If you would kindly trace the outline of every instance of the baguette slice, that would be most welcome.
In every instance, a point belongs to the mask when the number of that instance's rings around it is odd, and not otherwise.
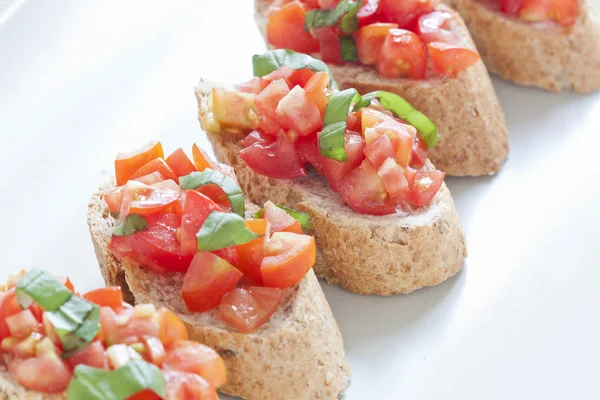
[[[430,158],[437,168],[450,175],[465,176],[492,175],[499,170],[508,155],[508,132],[503,112],[486,69],[482,60],[463,71],[455,78],[432,78],[425,80],[397,79],[382,78],[374,67],[358,64],[328,65],[341,88],[355,88],[362,94],[378,90],[393,92],[403,97],[417,109],[427,115],[436,125],[440,132],[441,140],[429,153]],[[454,18],[453,31],[460,35],[461,45],[476,50],[467,29],[458,13],[441,4],[437,9],[450,12]],[[264,15],[273,0],[255,0],[256,10],[255,17],[260,30],[266,40],[267,19]]]
[[[503,78],[524,85],[531,85],[557,92],[567,88],[579,92],[589,92],[600,88],[600,26],[589,1],[583,0],[576,23],[570,28],[527,23],[494,10],[480,1],[468,0],[444,0],[456,9],[464,19],[489,71],[499,74]]]
[[[433,286],[451,277],[461,269],[467,253],[464,235],[450,192],[444,184],[429,206],[420,209],[412,214],[398,214],[390,216],[375,216],[358,214],[345,204],[341,196],[333,191],[324,178],[309,170],[306,177],[291,179],[271,179],[254,172],[238,155],[242,148],[239,140],[226,133],[220,134],[207,134],[218,161],[233,166],[243,192],[254,203],[261,204],[268,200],[307,212],[312,219],[312,233],[320,250],[314,270],[317,276],[324,278],[330,283],[355,293],[385,295],[408,293],[425,286]],[[209,113],[208,98],[214,85],[201,80],[196,90],[200,121]]]
[[[204,343],[218,351],[225,361],[227,369],[227,384],[219,390],[225,393],[251,400],[274,399],[337,399],[343,389],[347,387],[350,370],[346,361],[341,333],[312,269],[298,285],[286,290],[282,304],[271,320],[256,331],[249,334],[239,333],[218,319],[218,308],[202,313],[188,313],[180,293],[183,277],[182,273],[160,274],[120,261],[107,250],[115,222],[109,213],[102,195],[114,186],[114,180],[99,188],[90,201],[88,208],[88,223],[99,266],[107,285],[120,285],[124,293],[138,303],[152,303],[158,306],[165,306],[177,313],[187,326],[191,339]],[[257,211],[256,206],[247,207],[250,211]]]

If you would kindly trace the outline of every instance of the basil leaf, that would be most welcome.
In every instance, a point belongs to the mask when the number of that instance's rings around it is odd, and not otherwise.
[[[252,59],[253,63],[253,70],[254,76],[259,77],[265,76],[278,69],[285,66],[295,70],[308,68],[315,72],[322,71],[328,73],[331,78],[330,83],[330,87],[334,89],[340,88],[334,80],[333,75],[328,66],[320,60],[315,59],[305,54],[295,52],[291,50],[283,49],[272,50],[260,55],[254,55]]]
[[[254,219],[258,219],[263,218],[264,214],[264,208],[261,209],[252,215],[253,220]]]
[[[209,215],[205,221],[197,234],[198,246],[198,250],[208,251],[212,251],[240,244],[246,243],[260,236],[252,232],[246,227],[244,218],[236,214],[213,211]]]
[[[277,207],[287,212],[291,216],[295,219],[299,221],[303,229],[311,229],[312,225],[309,215],[306,213],[302,212],[286,207],[281,204],[276,204]],[[255,219],[259,218],[263,218],[264,214],[264,208],[258,211],[251,217]]]
[[[436,126],[428,117],[417,110],[409,103],[401,97],[393,93],[382,91],[376,91],[364,95],[363,98],[369,99],[377,98],[385,109],[394,113],[399,117],[415,127],[421,134],[430,149],[434,147],[440,140],[439,132]]]
[[[75,368],[73,377],[66,392],[67,400],[124,400],[144,390],[150,390],[163,399],[166,399],[166,383],[163,373],[157,366],[141,360],[133,360],[122,367],[112,371],[94,368],[81,364]]]
[[[318,139],[320,152],[324,157],[340,161],[347,161],[347,157],[344,146],[345,142],[344,137],[348,115],[352,111],[353,104],[362,103],[362,98],[355,89],[350,88],[336,93],[329,98],[324,115],[324,127],[320,133]]]
[[[359,61],[357,50],[354,40],[351,36],[340,36],[339,40],[340,44],[342,60],[344,62],[355,62]]]
[[[201,172],[193,172],[186,176],[179,177],[180,186],[185,190],[195,190],[200,187],[205,185],[214,184],[220,186],[228,197],[233,212],[243,217],[245,214],[245,206],[242,192],[239,186],[230,178],[218,171],[210,169],[206,169]]]
[[[304,27],[305,31],[309,31],[312,29],[324,27],[333,26],[340,22],[340,27],[344,33],[352,33],[358,29],[358,21],[357,14],[360,8],[362,1],[360,0],[356,2],[352,0],[341,0],[335,7],[327,9],[317,9],[306,12]]]
[[[142,216],[137,214],[128,214],[123,220],[118,220],[115,226],[112,236],[126,236],[131,235],[143,230],[147,229],[147,223],[146,219]]]
[[[28,308],[34,300],[43,309],[47,311],[55,311],[73,295],[67,288],[46,272],[38,269],[30,271],[18,281],[16,288],[16,295],[19,303],[23,309]]]

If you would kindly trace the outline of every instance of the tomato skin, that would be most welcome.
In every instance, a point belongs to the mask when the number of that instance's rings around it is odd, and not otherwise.
[[[164,369],[192,373],[199,375],[214,387],[221,387],[226,381],[226,373],[224,361],[215,350],[198,342],[181,340],[172,343],[166,349],[166,357],[163,366]]]
[[[299,156],[304,162],[308,162],[317,170],[319,174],[323,174],[323,170],[322,163],[323,158],[320,153],[317,135],[312,135],[314,136],[301,137],[296,141],[295,145],[297,152]]]
[[[263,284],[260,268],[264,255],[265,236],[261,236],[247,243],[237,246],[237,249],[239,257],[239,263],[236,265],[239,270],[252,279],[252,281],[259,285]]]
[[[140,177],[135,179],[135,180],[143,183],[147,185],[151,185],[164,181],[165,179],[160,172],[156,171],[155,171],[151,173]]]
[[[378,169],[377,173],[382,180],[386,190],[390,197],[396,199],[401,196],[404,198],[408,193],[408,183],[402,167],[398,165],[393,157],[390,157],[385,160]]]
[[[84,299],[100,306],[106,306],[118,310],[122,307],[123,299],[121,288],[117,286],[110,286],[112,287],[99,288],[86,293],[83,296]]]
[[[215,255],[209,252],[203,251],[199,251],[195,255],[185,276],[183,281],[182,294],[184,301],[189,311],[194,312],[202,312],[210,310],[220,304],[222,297],[228,292],[234,288],[243,274],[226,261]]]
[[[380,9],[383,16],[386,21],[398,23],[401,28],[409,25],[414,22],[419,15],[432,11],[442,0],[405,0],[401,1],[395,0],[380,0]]]
[[[154,159],[159,158],[164,158],[164,153],[160,142],[152,141],[144,146],[129,153],[118,153],[115,163],[115,175],[118,186],[124,185],[137,170]]]
[[[103,343],[100,341],[96,340],[85,347],[70,357],[66,361],[72,370],[78,365],[82,364],[101,369],[109,369],[108,360]]]
[[[314,237],[288,232],[276,232],[265,244],[265,256],[261,264],[261,271],[263,278],[264,287],[275,287],[283,289],[293,286],[301,280],[314,264],[316,260]]]
[[[246,227],[251,231],[256,234],[261,235],[266,235],[269,229],[269,223],[267,219],[263,218],[258,218],[254,219],[247,219],[245,222]]]
[[[279,134],[277,140],[272,144],[255,143],[240,151],[240,156],[248,166],[260,174],[272,178],[280,179],[293,178],[306,175],[306,171],[300,161],[293,144],[287,134]]]
[[[421,15],[418,20],[417,28],[417,32],[422,40],[427,43],[436,42],[442,42],[450,44],[455,44],[458,40],[458,36],[450,30],[451,28],[450,24],[453,18],[452,14],[446,11],[433,11],[433,12]]]
[[[315,35],[318,40],[321,58],[325,63],[342,64],[342,58],[340,42],[336,28],[332,27],[322,27],[314,30]]]
[[[330,82],[330,76],[325,72],[321,71],[316,73],[309,79],[304,87],[306,95],[308,101],[316,105],[323,116],[324,112],[327,104],[327,99],[326,97],[328,86]]]
[[[214,386],[209,383],[199,375],[195,374],[177,371],[165,371],[164,373],[167,385],[166,386],[167,400],[218,400],[218,396]],[[154,398],[144,398],[142,399],[135,399],[138,400],[154,400]]]
[[[178,178],[182,176],[188,175],[192,172],[197,171],[196,167],[185,153],[185,151],[181,148],[179,148],[170,155],[165,160],[167,164]]]
[[[565,26],[571,26],[576,22],[578,14],[579,1],[573,0],[525,0],[519,14],[520,18],[527,21],[553,21]]]
[[[187,328],[181,319],[171,311],[165,308],[160,308],[157,312],[156,317],[159,324],[159,333],[158,337],[165,346],[166,346],[178,340],[188,340],[189,338]]]
[[[420,135],[417,135],[414,140],[411,154],[410,163],[410,167],[417,169],[421,169],[425,164],[427,160],[428,156],[428,150],[426,142],[422,139]]]
[[[345,149],[348,161],[343,162],[326,158],[322,158],[323,172],[329,183],[333,188],[336,188],[339,181],[349,172],[360,164],[364,158],[365,143],[362,137],[358,135],[351,134],[347,131],[344,136],[345,142]]]
[[[283,48],[292,50],[303,53],[310,53],[319,51],[319,42],[304,30],[304,24],[306,11],[303,5],[300,1],[292,1],[281,8],[272,12],[269,17],[267,28],[267,41],[276,48]]]
[[[205,221],[212,211],[220,211],[220,207],[213,201],[204,195],[194,190],[188,190],[186,193],[186,199],[184,205],[183,213],[180,230],[181,254],[194,255],[198,249],[197,234]]]
[[[147,389],[127,398],[126,400],[161,400],[160,396],[159,396],[152,391],[148,389]],[[175,400],[175,398],[173,397],[168,397],[169,400]]]
[[[70,382],[72,375],[64,361],[61,360],[59,356],[51,352],[44,353],[37,357],[19,361],[14,361],[11,367],[12,372],[18,383],[27,389],[45,393],[60,393],[67,389]]]
[[[389,158],[393,158],[395,161],[395,155],[394,148],[390,139],[386,134],[381,135],[365,148],[364,153],[366,157],[371,163],[374,168],[379,168],[384,161]]]
[[[6,318],[6,323],[8,326],[10,332],[10,336],[22,339],[28,337],[31,333],[36,332],[40,332],[41,328],[40,324],[36,318],[28,308]]]
[[[398,24],[390,23],[374,23],[362,27],[354,34],[354,38],[359,58],[362,64],[369,65],[375,65],[378,61],[382,46],[390,30],[398,28]]]
[[[5,338],[10,336],[10,331],[6,319],[7,318],[16,314],[22,311],[16,297],[15,288],[12,288],[5,293],[4,297],[0,303],[0,342]]]
[[[218,170],[217,163],[211,160],[207,153],[199,146],[195,142],[192,147],[193,162],[198,171],[202,171],[208,168],[215,170]]]
[[[302,234],[302,229],[298,221],[288,214],[287,212],[280,208],[270,201],[267,201],[264,206],[264,216],[270,224],[272,232],[282,232],[284,231]]]
[[[145,176],[154,172],[158,172],[162,175],[165,180],[169,179],[177,181],[177,177],[163,158],[156,158],[139,168],[130,178],[130,180],[139,178]]]
[[[280,126],[293,130],[300,136],[307,136],[323,126],[323,122],[319,108],[308,100],[306,93],[300,86],[295,86],[287,95],[280,100],[275,112],[276,120]]]
[[[257,112],[259,117],[260,123],[259,127],[266,133],[275,136],[281,131],[281,127],[275,122],[276,116],[276,110],[279,103],[290,91],[287,83],[282,79],[278,79],[273,81],[257,96],[256,100]]]
[[[248,81],[241,84],[237,84],[234,86],[235,90],[241,92],[259,94],[263,90],[265,86],[260,78],[256,77]]]
[[[238,287],[225,295],[220,307],[220,319],[244,333],[249,333],[254,331],[267,322],[277,310],[283,297],[283,293],[281,289],[255,286],[249,287]]]
[[[413,79],[424,79],[426,74],[426,56],[423,44],[419,38],[415,33],[401,29],[390,30],[383,43],[378,61],[376,66],[379,73],[382,77],[392,78],[407,77]]]
[[[522,8],[525,3],[525,0],[499,0],[500,8],[501,11],[506,14],[514,16],[518,16]]]
[[[359,10],[357,15],[359,22],[359,26],[362,27],[377,22],[378,18],[378,13],[380,0],[364,0]]]
[[[108,208],[111,213],[120,211],[123,198],[124,194],[124,187],[120,186],[122,187],[117,187],[112,189],[104,194],[103,198],[107,204]]]
[[[120,215],[121,219],[130,214],[150,215],[164,211],[175,203],[179,198],[181,191],[180,187],[172,180],[160,182],[153,185],[146,185],[131,179],[123,188],[123,198],[121,202]]]
[[[239,142],[245,147],[248,147],[256,143],[267,145],[272,143],[275,141],[274,137],[266,134],[261,131],[254,130],[243,139]]]
[[[445,177],[445,173],[437,170],[433,171],[427,171],[417,170],[414,174],[414,179],[411,183],[409,196],[412,204],[417,207],[424,206],[430,203],[433,198],[439,190],[443,183]]]
[[[440,42],[428,43],[428,52],[432,61],[433,69],[437,74],[455,77],[463,70],[476,63],[481,58],[477,52],[467,48],[450,45]]]

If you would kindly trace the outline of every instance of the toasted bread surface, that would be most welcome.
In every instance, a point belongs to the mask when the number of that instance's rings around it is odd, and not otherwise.
[[[188,313],[180,293],[183,277],[181,273],[158,274],[140,267],[120,262],[107,250],[115,220],[110,215],[102,196],[105,191],[115,186],[113,181],[101,187],[90,201],[88,211],[88,224],[101,271],[108,285],[117,284],[138,303],[151,303],[173,309],[187,326],[191,338],[216,349],[225,361],[227,369],[227,384],[219,390],[225,393],[251,400],[268,399],[336,399],[347,385],[350,371],[345,355],[341,333],[314,273],[310,271],[298,285],[286,290],[282,304],[269,322],[250,334],[240,333],[219,320],[217,308],[205,313]],[[258,209],[254,206],[247,208],[250,213]]]
[[[355,88],[362,94],[377,90],[383,90],[395,93],[403,97],[417,109],[427,115],[436,125],[440,131],[441,141],[429,153],[430,158],[437,168],[451,175],[461,176],[465,175],[470,176],[494,174],[500,169],[508,154],[508,133],[503,112],[488,74],[482,60],[464,70],[455,78],[431,78],[424,80],[382,78],[373,66],[349,63],[338,65],[328,64],[335,78],[341,88]],[[459,35],[462,45],[470,49],[477,50],[461,17],[455,11],[441,4],[438,8],[450,12],[453,16],[453,31]],[[266,11],[273,0],[256,0],[256,21],[265,39],[267,22]]]
[[[469,0],[445,0],[445,2],[455,8],[463,18],[489,71],[497,73],[503,78],[524,85],[532,85],[552,91],[571,89],[578,92],[587,92],[600,89],[600,26],[589,1],[584,0],[581,5],[577,21],[572,27],[564,28],[547,24],[533,24],[503,14],[479,1]]]
[[[242,147],[238,140],[226,134],[207,134],[218,161],[231,165],[246,196],[258,205],[268,200],[305,211],[310,214],[313,226],[311,233],[315,236],[320,255],[314,268],[316,274],[333,284],[355,293],[386,295],[409,293],[421,287],[435,285],[449,278],[461,269],[467,253],[464,235],[450,192],[444,184],[429,206],[421,208],[410,214],[402,213],[386,216],[375,216],[359,214],[346,205],[340,195],[332,190],[324,179],[311,171],[304,177],[292,179],[271,179],[254,172],[238,155]],[[213,84],[201,80],[196,90],[199,106],[200,121],[209,111],[207,99]]]

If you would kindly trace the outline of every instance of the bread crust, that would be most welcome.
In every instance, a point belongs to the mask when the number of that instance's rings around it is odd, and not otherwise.
[[[391,216],[374,216],[358,214],[345,204],[340,195],[332,190],[324,179],[311,172],[305,177],[290,179],[273,179],[260,175],[247,166],[239,156],[241,144],[225,134],[207,134],[218,160],[233,166],[243,191],[248,198],[259,205],[269,200],[310,213],[313,226],[311,231],[321,252],[314,269],[317,276],[325,278],[327,282],[355,293],[385,295],[408,293],[426,286],[432,286],[444,281],[459,271],[467,254],[464,235],[450,192],[444,184],[429,206],[422,208],[411,214],[401,213]],[[208,112],[208,96],[212,87],[212,83],[201,81],[196,89],[200,121]]]
[[[589,1],[583,0],[576,23],[572,27],[563,29],[558,26],[544,29],[540,27],[503,14],[480,2],[471,0],[444,0],[460,13],[468,27],[475,43],[489,71],[496,73],[505,79],[510,80],[522,85],[531,85],[557,92],[570,89],[579,92],[590,92],[600,88],[600,26],[595,18],[593,8]]]
[[[101,271],[108,285],[117,284],[138,303],[151,303],[173,309],[187,326],[191,338],[216,349],[225,361],[228,376],[226,385],[218,390],[227,394],[251,400],[271,399],[275,400],[304,399],[337,399],[348,384],[350,369],[346,360],[341,333],[314,273],[310,271],[298,285],[285,291],[282,305],[269,322],[250,334],[239,333],[219,320],[217,309],[202,313],[188,313],[180,293],[183,273],[157,274],[143,268],[120,262],[108,249],[114,223],[102,195],[115,185],[113,180],[99,188],[90,201],[88,208],[88,224]],[[251,212],[258,209],[254,206],[247,210]]]
[[[508,154],[508,132],[503,112],[488,74],[482,60],[464,70],[455,78],[430,78],[426,80],[396,79],[382,78],[373,67],[359,64],[329,65],[336,80],[341,88],[355,88],[362,94],[377,90],[383,90],[395,93],[403,97],[416,108],[426,114],[436,125],[440,132],[441,140],[429,153],[429,157],[436,167],[449,175],[460,176],[490,175],[496,173],[503,164]],[[453,31],[459,35],[462,45],[473,50],[477,50],[461,17],[455,11],[441,4],[438,9],[450,12],[453,16]],[[273,0],[256,0],[256,19],[258,26],[266,40],[266,10]]]

